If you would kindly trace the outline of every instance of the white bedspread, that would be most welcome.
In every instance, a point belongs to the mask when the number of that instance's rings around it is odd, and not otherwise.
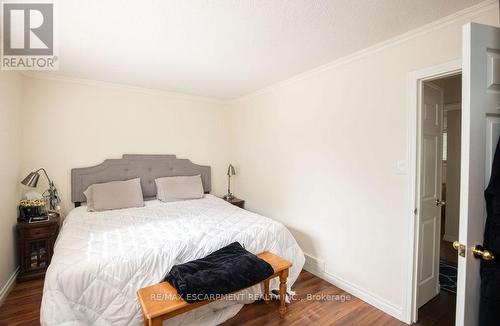
[[[41,311],[41,325],[142,325],[143,321],[136,295],[138,289],[161,281],[174,265],[203,257],[232,242],[238,241],[249,251],[255,253],[271,251],[293,262],[288,281],[289,286],[296,280],[304,263],[303,253],[289,231],[281,224],[268,218],[240,209],[212,195],[206,195],[204,199],[167,203],[148,201],[145,207],[102,212],[87,212],[85,207],[76,208],[67,216],[55,246],[55,252],[45,278]],[[235,315],[246,301],[218,301],[169,320],[168,325],[216,325]],[[261,291],[260,286],[255,286],[245,292],[255,294]],[[277,288],[276,280],[271,286]]]

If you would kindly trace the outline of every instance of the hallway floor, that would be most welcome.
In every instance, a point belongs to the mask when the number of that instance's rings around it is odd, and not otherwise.
[[[424,326],[451,326],[455,325],[456,297],[456,296],[442,290],[439,295],[434,298],[419,309],[419,317],[417,325]]]

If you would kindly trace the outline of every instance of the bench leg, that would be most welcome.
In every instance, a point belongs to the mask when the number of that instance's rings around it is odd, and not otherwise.
[[[264,299],[265,303],[268,304],[270,299],[269,294],[270,279],[267,279],[263,281]]]
[[[162,326],[163,322],[164,321],[160,318],[154,318],[150,320],[144,318],[144,325],[147,326]]]
[[[280,318],[284,318],[285,317],[286,309],[286,301],[285,303],[287,289],[286,285],[288,274],[288,269],[286,269],[281,272],[279,276],[280,282],[280,292],[279,290],[280,298],[280,305],[279,310]]]

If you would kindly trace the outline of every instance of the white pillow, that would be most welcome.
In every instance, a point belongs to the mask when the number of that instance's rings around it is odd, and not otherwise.
[[[143,207],[144,203],[142,189],[140,181],[140,178],[136,178],[125,181],[115,181],[90,185],[84,193],[87,199],[87,207],[88,211],[99,211],[137,207]]]
[[[155,179],[157,190],[157,199],[164,202],[168,202],[191,199],[198,199],[203,197],[204,193],[201,177],[201,175],[197,175],[193,176],[186,176],[164,177]]]

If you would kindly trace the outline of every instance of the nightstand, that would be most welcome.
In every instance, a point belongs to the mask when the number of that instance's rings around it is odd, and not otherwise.
[[[228,202],[243,209],[244,209],[244,207],[245,201],[241,199],[234,197],[232,199],[228,199],[224,198],[223,199]]]
[[[25,281],[43,277],[50,262],[52,257],[54,244],[58,234],[60,220],[58,216],[48,218],[50,219],[46,221],[33,223],[25,222],[17,222],[18,252],[20,264],[20,269],[17,281]]]

